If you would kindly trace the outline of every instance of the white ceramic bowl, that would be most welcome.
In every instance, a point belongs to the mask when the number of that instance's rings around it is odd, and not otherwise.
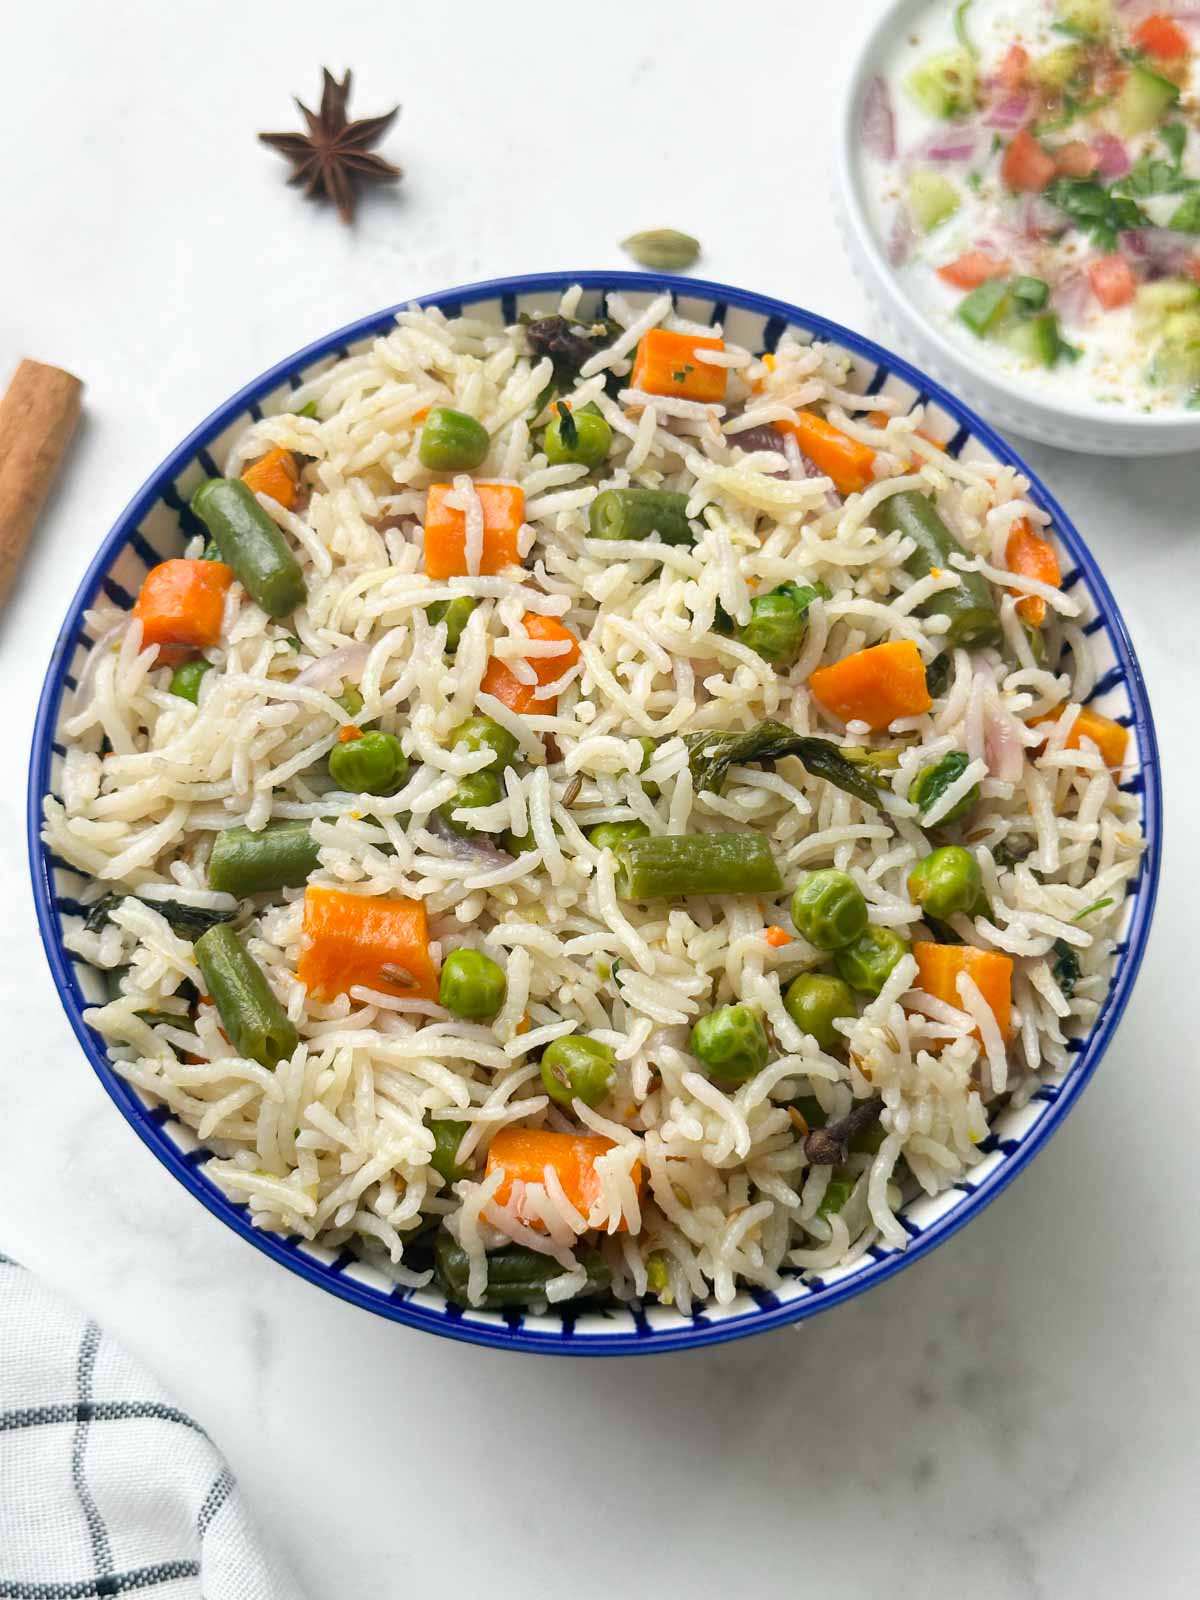
[[[865,197],[860,134],[862,103],[866,89],[919,17],[934,2],[949,6],[952,0],[893,0],[864,38],[853,63],[840,108],[835,173],[836,200],[852,264],[886,324],[892,341],[940,382],[1000,427],[1051,445],[1098,455],[1153,456],[1200,450],[1200,412],[1145,414],[1108,404],[1082,402],[1037,392],[1019,379],[971,358],[969,351],[945,336],[913,301],[893,270],[871,221]]]

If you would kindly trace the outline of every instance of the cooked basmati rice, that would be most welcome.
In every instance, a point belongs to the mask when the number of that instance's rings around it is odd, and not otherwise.
[[[1045,522],[1016,471],[944,455],[917,434],[923,414],[886,417],[893,402],[854,394],[844,357],[785,336],[771,371],[751,352],[728,345],[726,405],[667,399],[626,388],[634,346],[655,325],[685,330],[665,295],[640,308],[613,295],[608,311],[623,331],[582,367],[571,405],[595,404],[613,427],[613,452],[598,472],[548,465],[530,416],[552,367],[527,353],[523,331],[416,307],[400,313],[393,331],[297,390],[318,416],[272,415],[246,429],[226,463],[230,475],[276,444],[306,457],[302,511],[259,500],[294,544],[307,580],[307,605],[284,623],[270,620],[235,583],[198,705],[172,695],[138,624],[101,606],[87,621],[96,643],[69,719],[60,798],[45,802],[49,846],[124,899],[100,931],[71,930],[67,946],[117,979],[113,1000],[88,1012],[121,1073],[167,1106],[216,1153],[206,1169],[263,1227],[361,1251],[409,1286],[429,1282],[426,1223],[440,1220],[468,1253],[470,1297],[483,1299],[489,1250],[514,1241],[557,1262],[544,1296],[555,1303],[587,1288],[575,1241],[601,1242],[618,1300],[645,1294],[653,1258],[662,1297],[682,1307],[852,1261],[873,1245],[905,1247],[896,1212],[906,1193],[939,1193],[973,1166],[1003,1093],[1019,1103],[1068,1062],[1068,1030],[1090,1024],[1104,998],[1123,893],[1141,852],[1135,805],[1092,747],[1065,744],[1093,675],[1073,598],[1029,579],[1008,586],[1048,600],[1047,662],[1069,650],[1072,673],[1037,664],[1009,596],[1000,605],[1009,653],[954,650],[950,682],[931,710],[881,736],[902,750],[878,809],[820,781],[789,756],[771,770],[735,766],[721,795],[696,790],[681,734],[774,720],[862,744],[869,734],[834,727],[805,687],[814,667],[890,637],[914,640],[927,664],[942,651],[945,620],[916,613],[955,576],[909,577],[904,539],[875,529],[874,511],[899,488],[935,492],[974,569],[999,585],[1005,537],[1015,518]],[[787,918],[784,897],[727,896],[641,906],[617,897],[613,857],[585,837],[598,822],[640,820],[656,834],[751,828],[769,835],[786,884],[812,866],[833,865],[855,877],[877,922],[910,937],[921,921],[906,879],[928,844],[905,794],[919,767],[955,749],[971,760],[925,820],[933,824],[981,782],[967,837],[983,872],[987,913],[952,918],[952,936],[1015,957],[1013,1037],[1007,1048],[978,985],[960,977],[958,1008],[913,989],[917,962],[905,956],[859,1018],[840,1023],[846,1049],[822,1053],[783,1009],[782,987],[825,959],[799,938],[777,950],[763,932]],[[218,910],[237,904],[207,889],[206,863],[216,830],[308,818],[319,852],[318,883],[425,901],[436,962],[461,947],[485,951],[507,970],[507,999],[491,1026],[455,1020],[436,1003],[360,989],[323,1003],[297,981],[303,889],[243,904],[238,925],[301,1036],[295,1055],[272,1072],[234,1055],[211,1009],[180,998],[201,981],[191,947],[153,906],[164,898]],[[480,577],[484,517],[470,475],[453,478],[453,501],[465,514],[467,577],[433,580],[423,574],[420,516],[431,474],[418,463],[419,416],[438,403],[478,416],[493,441],[481,473],[525,488],[524,568]],[[478,1166],[498,1130],[515,1124],[599,1133],[613,1141],[585,1218],[552,1169],[497,1203],[502,1174]],[[787,444],[742,451],[737,436],[815,401],[877,452],[875,483],[845,501]],[[324,761],[350,717],[334,696],[355,683],[365,703],[355,718],[399,735],[415,770],[398,794],[329,801]],[[685,492],[699,537],[693,547],[591,540],[586,512],[598,488],[631,483]],[[779,1058],[736,1089],[707,1078],[689,1051],[689,1026],[704,1012],[739,999],[761,1010]],[[745,623],[752,595],[789,580],[824,583],[801,658],[784,674],[718,627],[719,612]],[[447,748],[450,730],[475,711],[497,720],[521,745],[497,804],[455,814],[478,830],[474,849],[432,825],[481,754]],[[867,1096],[883,1100],[878,1147],[849,1154],[842,1207],[823,1206],[832,1170],[809,1164],[789,1101],[811,1095],[832,1120]],[[551,1039],[586,1032],[617,1050],[617,1080],[599,1110],[564,1111],[543,1093],[536,1055]],[[479,688],[491,657],[531,683],[566,646],[529,639],[524,614],[561,617],[583,651],[522,717]],[[430,1113],[463,1122],[462,1160],[475,1174],[450,1185],[431,1167]],[[479,600],[452,658],[426,608],[459,595]],[[1055,952],[1067,945],[1081,968],[1070,994],[1055,979]],[[508,830],[535,846],[511,860],[488,840]],[[1071,701],[1048,737],[1028,722]],[[644,773],[642,736],[657,742]]]

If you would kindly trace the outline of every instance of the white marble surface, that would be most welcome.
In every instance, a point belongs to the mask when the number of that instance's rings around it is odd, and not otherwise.
[[[61,613],[96,543],[144,476],[191,425],[243,380],[330,327],[414,292],[506,272],[625,264],[614,242],[636,228],[673,223],[702,237],[706,275],[784,296],[876,333],[836,237],[825,195],[832,109],[852,37],[878,5],[765,0],[743,12],[708,2],[387,7],[372,0],[40,2],[7,9],[0,205],[0,368],[26,353],[74,368],[88,380],[86,425],[0,630],[8,754],[0,797],[0,980],[6,1041],[0,1068],[0,1247],[74,1295],[151,1363],[219,1442],[312,1596],[605,1594],[1100,1597],[1197,1593],[1195,1517],[1200,1218],[1191,1191],[1200,1108],[1196,1032],[1182,1015],[1196,984],[1198,472],[1196,459],[1128,464],[1029,450],[1102,559],[1139,648],[1158,714],[1170,815],[1162,896],[1149,956],[1123,1028],[1098,1077],[1054,1143],[987,1213],[931,1258],[869,1295],[795,1330],[704,1353],[596,1364],[509,1357],[421,1336],[320,1295],[224,1231],[158,1167],[111,1107],[68,1032],[37,943],[22,839],[24,766],[37,690]],[[403,189],[368,201],[353,232],[300,201],[253,133],[293,122],[288,93],[313,94],[321,62],[360,68],[359,111],[405,104],[386,151],[409,168]]]

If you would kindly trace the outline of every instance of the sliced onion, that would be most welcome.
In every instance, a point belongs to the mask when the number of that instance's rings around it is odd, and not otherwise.
[[[1027,238],[1040,240],[1060,237],[1070,228],[1070,220],[1063,211],[1039,195],[1029,195],[1023,200],[1019,214],[1021,230]]]
[[[985,692],[983,707],[985,756],[990,774],[1001,781],[1014,784],[1019,782],[1022,776],[1025,748],[1015,719],[1000,703],[994,687],[990,685]]]
[[[300,673],[294,681],[301,686],[323,690],[348,677],[355,678],[360,675],[365,666],[369,653],[370,646],[364,642],[337,649],[314,661]]]
[[[887,245],[887,255],[890,266],[901,266],[908,258],[916,242],[916,235],[904,211],[898,211]]]
[[[983,130],[976,124],[959,124],[934,132],[915,153],[922,159],[937,163],[969,162],[978,154]]]
[[[860,123],[860,136],[865,150],[883,160],[893,159],[896,153],[895,121],[888,84],[881,75],[876,75],[869,82],[863,100]]]
[[[1033,105],[1033,96],[1025,91],[1007,94],[990,107],[984,119],[986,126],[1003,131],[1017,131],[1028,119]]]
[[[92,686],[99,665],[105,654],[118,639],[122,638],[132,622],[132,613],[126,613],[99,635],[89,651],[78,679],[72,705],[72,715],[82,711],[90,703]]]
[[[784,454],[784,437],[771,423],[756,425],[725,436],[728,443],[745,452],[771,452],[777,454]],[[777,472],[774,476],[787,476]]]
[[[458,833],[435,811],[424,822],[426,830],[448,846],[451,854],[463,860],[468,860],[491,866],[506,866],[512,861],[512,856],[493,845],[487,843],[479,836],[464,837]]]
[[[1124,175],[1130,170],[1131,162],[1125,146],[1121,140],[1111,133],[1103,132],[1091,139],[1091,147],[1097,158],[1097,176],[1106,181],[1111,181]]]
[[[1053,308],[1066,324],[1076,324],[1082,319],[1089,307],[1091,299],[1091,287],[1086,274],[1081,271],[1074,271],[1066,275],[1054,288],[1052,295]]]
[[[1167,228],[1147,227],[1122,233],[1120,240],[1124,249],[1137,259],[1154,274],[1171,275],[1188,270],[1193,252],[1181,232]]]

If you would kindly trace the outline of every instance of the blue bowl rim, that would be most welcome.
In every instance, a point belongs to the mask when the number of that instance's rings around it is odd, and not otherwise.
[[[32,742],[27,805],[27,840],[39,932],[64,1010],[91,1066],[133,1131],[189,1192],[244,1240],[302,1278],[378,1315],[426,1331],[493,1348],[570,1355],[650,1354],[720,1343],[794,1323],[863,1293],[919,1260],[974,1218],[1023,1170],[1059,1126],[1098,1067],[1123,1015],[1143,959],[1157,894],[1162,852],[1162,799],[1158,745],[1147,689],[1123,617],[1089,547],[1041,480],[1006,441],[957,397],[902,358],[835,322],[781,300],[710,281],[664,274],[617,271],[558,271],[482,281],[409,299],[354,321],[282,359],[213,410],[152,472],[107,533],[73,597],[54,646],[39,701]],[[338,355],[358,339],[387,331],[397,313],[414,304],[456,311],[478,301],[562,291],[573,284],[600,291],[667,292],[678,297],[694,296],[784,322],[851,351],[904,380],[952,416],[1000,460],[1020,470],[1086,579],[1126,679],[1143,783],[1146,849],[1125,959],[1091,1032],[1083,1058],[1071,1068],[1060,1090],[1016,1149],[967,1197],[912,1238],[905,1251],[885,1255],[846,1280],[792,1301],[709,1322],[702,1313],[687,1326],[640,1333],[576,1335],[569,1324],[550,1332],[465,1321],[451,1306],[431,1310],[356,1282],[297,1252],[284,1238],[253,1228],[244,1211],[206,1185],[116,1073],[82,1016],[83,997],[58,936],[48,857],[40,840],[43,796],[48,792],[51,749],[68,664],[85,610],[114,557],[171,481],[191,463],[196,452],[259,401],[323,358]]]

